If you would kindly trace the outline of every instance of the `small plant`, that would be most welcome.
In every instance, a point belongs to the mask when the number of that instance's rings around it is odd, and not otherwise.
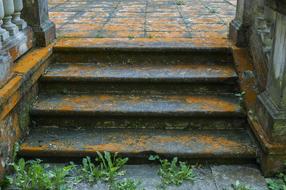
[[[271,179],[266,179],[268,187],[271,190],[286,190],[286,174],[282,173],[278,174],[275,178]]]
[[[99,161],[99,166],[103,176],[103,180],[106,181],[113,181],[117,176],[121,176],[125,174],[125,171],[120,171],[125,164],[127,163],[128,159],[129,158],[119,158],[117,153],[116,153],[112,155],[108,152],[104,152],[104,154],[102,154],[99,152],[97,152],[98,156],[97,161]]]
[[[13,168],[16,176],[7,177],[9,184],[16,188],[24,190],[31,190],[35,189],[44,190],[59,190],[68,189],[66,182],[66,178],[69,174],[73,167],[72,165],[66,166],[62,168],[57,168],[53,170],[49,170],[49,165],[42,165],[41,160],[25,161],[24,159],[20,159],[17,163],[10,164]]]
[[[235,190],[253,190],[253,189],[243,184],[242,184],[238,181],[236,181],[236,183],[232,185],[232,189]]]
[[[158,157],[160,156],[151,156],[150,155],[149,160],[159,160],[161,164],[161,167],[158,173],[161,177],[161,178],[163,185],[169,185],[173,184],[177,186],[179,186],[185,181],[189,181],[193,182],[195,179],[195,175],[193,171],[193,168],[188,165],[184,162],[178,161],[178,158],[176,157],[170,162],[166,159],[162,160]]]
[[[149,39],[152,39],[153,37],[151,34],[147,36]]]
[[[82,160],[82,166],[80,170],[81,174],[79,178],[81,180],[85,180],[90,183],[93,183],[102,178],[103,174],[102,175],[102,171],[100,171],[98,167],[97,168],[93,162],[92,164],[90,157],[87,157]]]
[[[240,102],[242,102],[244,99],[244,97],[246,93],[244,91],[240,93],[236,93],[235,96],[238,97]]]
[[[121,168],[127,163],[128,159],[129,158],[119,158],[117,153],[113,154],[106,152],[103,153],[97,152],[98,157],[96,158],[94,163],[92,162],[90,157],[87,157],[83,159],[81,168],[80,169],[78,173],[79,173],[80,177],[79,176],[80,181],[86,181],[90,183],[94,183],[99,180],[107,181],[112,183],[117,176],[121,176],[125,174],[125,171],[120,171]],[[96,166],[95,163],[99,163]]]
[[[140,185],[141,182],[139,181],[129,179],[125,179],[122,181],[113,183],[111,187],[111,190],[137,190],[139,185]]]
[[[185,1],[183,0],[176,0],[176,5],[181,6],[181,5],[185,5]]]
[[[129,40],[130,39],[134,39],[135,37],[132,35],[128,35]]]
[[[98,33],[99,34],[96,34],[95,38],[103,38],[103,35]]]

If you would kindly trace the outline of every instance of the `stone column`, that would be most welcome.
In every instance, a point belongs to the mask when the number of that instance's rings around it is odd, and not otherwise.
[[[52,42],[56,38],[55,27],[54,23],[49,20],[48,9],[48,0],[25,0],[24,2],[23,17],[28,24],[28,25],[32,27],[33,31],[36,38],[36,42],[37,46],[46,46]]]
[[[13,17],[12,22],[18,26],[19,30],[23,30],[27,27],[27,23],[22,19],[21,18],[21,12],[23,8],[23,0],[14,0],[14,5],[15,11]]]
[[[2,19],[4,18],[5,12],[4,14],[4,9],[3,0],[0,0],[0,42],[2,45],[2,42],[6,41],[9,37],[9,35],[8,31],[7,31],[1,27],[1,26],[3,23]]]
[[[230,24],[229,34],[231,39],[234,43],[236,46],[241,47],[246,46],[246,26],[244,18],[246,6],[246,1],[248,0],[237,0],[237,3],[236,14],[235,18]]]
[[[275,27],[275,35],[273,45],[272,56],[269,68],[266,91],[259,95],[258,114],[264,129],[268,136],[271,141],[275,143],[286,143],[286,15],[281,14],[277,12]]]
[[[274,173],[283,169],[286,158],[286,152],[284,147],[286,147],[286,15],[277,12],[276,16],[274,38],[271,60],[269,65],[269,69],[267,81],[267,85],[266,89],[263,93],[258,96],[257,106],[256,110],[259,121],[265,133],[269,143],[274,147],[277,147],[267,151],[263,151],[261,163],[263,171],[265,175],[273,175]]]
[[[3,21],[4,21],[3,28],[7,30],[9,32],[10,36],[15,36],[19,31],[17,26],[11,22],[12,18],[12,16],[14,13],[14,1],[12,0],[3,0],[4,9],[4,13],[5,15]]]

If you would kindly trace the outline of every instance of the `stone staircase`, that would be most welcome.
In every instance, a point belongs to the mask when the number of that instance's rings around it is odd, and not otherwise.
[[[20,156],[28,158],[38,158],[58,161],[78,159],[87,156],[94,156],[96,151],[105,151],[116,152],[134,159],[146,160],[150,154],[157,154],[163,157],[171,157],[178,156],[183,159],[199,161],[213,161],[246,162],[255,161],[257,148],[249,130],[244,110],[240,100],[236,95],[239,91],[238,78],[233,62],[230,48],[193,48],[151,47],[145,48],[139,47],[112,47],[82,48],[74,47],[54,49],[54,55],[48,68],[39,81],[39,96],[31,110],[32,125],[30,133],[21,146]]]

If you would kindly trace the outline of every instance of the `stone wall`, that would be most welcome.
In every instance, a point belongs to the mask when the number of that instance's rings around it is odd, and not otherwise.
[[[23,137],[29,132],[28,127],[30,123],[29,114],[30,105],[32,104],[33,100],[37,93],[37,86],[36,85],[27,93],[22,95],[24,96],[20,99],[18,104],[5,116],[0,121],[0,175],[0,179],[2,178],[7,168],[9,163],[13,162],[14,145]]]
[[[13,148],[16,142],[21,140],[29,131],[30,120],[29,115],[30,107],[37,96],[37,82],[39,78],[46,68],[49,62],[49,58],[52,53],[52,46],[47,46],[49,47],[36,49],[32,51],[28,54],[24,56],[15,63],[11,69],[13,75],[5,85],[0,88],[0,181],[2,177],[3,177],[8,165],[13,159]]]

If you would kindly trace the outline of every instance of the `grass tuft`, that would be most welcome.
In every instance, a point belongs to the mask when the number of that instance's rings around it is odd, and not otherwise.
[[[178,161],[178,159],[177,157],[173,158],[173,160],[171,162],[166,159],[160,159],[159,156],[151,156],[150,155],[149,160],[153,161],[158,160],[161,164],[161,166],[158,173],[161,177],[161,182],[162,180],[163,185],[173,185],[180,186],[185,181],[189,181],[194,182],[195,178],[195,175],[193,171],[193,167],[191,166],[190,166],[184,162]]]

